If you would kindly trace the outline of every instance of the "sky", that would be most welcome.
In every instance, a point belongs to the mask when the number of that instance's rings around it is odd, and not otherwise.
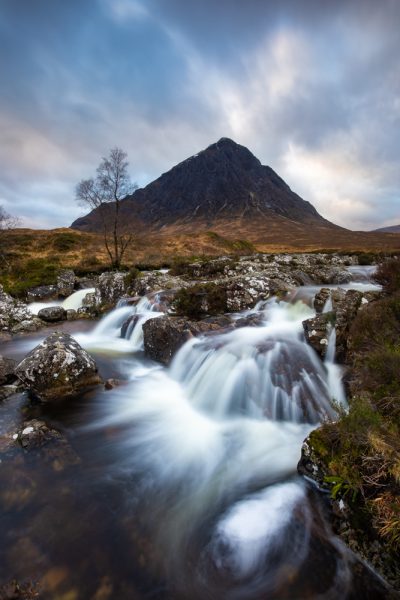
[[[366,230],[400,223],[400,1],[394,0],[97,0],[0,0],[0,203],[25,226],[39,228],[66,227],[85,211],[74,201],[76,182],[93,175],[102,157],[115,145],[128,152],[130,177],[142,187],[179,162],[226,136],[248,147],[263,163],[269,165],[301,196],[312,203],[325,218],[352,230]]]

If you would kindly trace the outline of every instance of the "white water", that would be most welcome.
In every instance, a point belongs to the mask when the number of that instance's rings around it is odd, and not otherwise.
[[[75,337],[81,345],[87,349],[115,353],[129,353],[141,351],[143,348],[143,333],[142,326],[148,319],[163,316],[164,313],[153,310],[155,303],[151,302],[145,295],[135,306],[127,306],[122,302],[112,311],[101,320],[91,333],[79,334]],[[124,324],[129,318],[131,321],[128,325],[124,337],[120,334]]]
[[[302,441],[320,420],[335,418],[336,412],[331,400],[345,404],[340,368],[335,362],[335,329],[331,330],[324,364],[304,340],[302,322],[316,313],[302,301],[288,303],[272,300],[258,305],[256,310],[262,315],[263,325],[190,340],[180,350],[169,369],[140,362],[140,354],[132,362],[129,383],[100,396],[101,415],[88,429],[111,429],[112,435],[104,437],[104,449],[111,463],[109,471],[103,468],[104,476],[126,486],[128,501],[157,551],[154,560],[180,592],[180,598],[241,599],[280,598],[278,590],[297,578],[301,583],[303,567],[315,551],[310,541],[315,533],[315,505],[311,503],[306,485],[296,474]],[[144,320],[162,315],[151,310],[155,303],[143,297],[135,307],[121,305],[100,321],[91,333],[75,336],[82,345],[99,353],[131,353],[143,347],[142,327]],[[328,593],[317,597],[331,599],[346,597],[349,575],[342,551],[329,532],[324,532],[324,549],[329,546],[332,579]],[[121,327],[130,318],[125,337],[121,339]],[[307,597],[290,593],[283,598]]]
[[[169,369],[149,367],[136,364],[132,367],[131,384],[113,391],[112,401],[104,404],[102,417],[93,427],[110,427],[121,432],[117,447],[110,441],[110,455],[118,453],[111,472],[113,477],[134,478],[135,505],[143,502],[142,519],[162,557],[161,566],[171,578],[178,579],[185,598],[259,598],[285,580],[287,567],[298,574],[311,549],[309,545],[312,514],[304,483],[295,475],[303,440],[319,421],[337,417],[331,401],[345,402],[341,381],[341,371],[334,361],[335,331],[330,334],[325,365],[304,341],[302,321],[314,315],[314,311],[302,302],[290,304],[273,300],[259,305],[263,318],[262,326],[235,329],[231,332],[189,340],[178,353]],[[129,307],[119,307],[101,322],[93,333],[94,339],[118,332],[126,317],[141,312],[138,305],[134,314]],[[224,589],[223,595],[218,594],[209,580],[211,572],[218,580],[229,574],[231,589]],[[197,567],[188,572],[185,564],[189,553]],[[128,343],[140,325],[138,321],[132,332],[127,328],[128,339],[117,341]],[[333,592],[341,595],[348,579],[342,576],[343,587]],[[206,543],[199,547],[197,540],[206,532]]]
[[[93,293],[95,290],[95,288],[85,288],[87,289],[78,290],[62,301],[60,300],[55,300],[47,302],[34,302],[27,305],[29,311],[33,314],[37,315],[42,308],[46,308],[56,306],[62,306],[65,310],[72,309],[76,310],[82,307],[83,300],[88,293]]]

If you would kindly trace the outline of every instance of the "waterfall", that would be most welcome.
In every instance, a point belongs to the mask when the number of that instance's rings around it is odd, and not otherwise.
[[[115,309],[103,317],[91,333],[87,334],[77,334],[77,339],[85,348],[93,350],[116,353],[128,353],[137,352],[143,350],[143,333],[142,326],[149,319],[161,316],[165,313],[157,312],[153,309],[157,300],[157,295],[154,301],[146,296],[144,296],[133,306],[127,305],[125,301],[120,301]]]
[[[55,300],[47,302],[34,302],[27,305],[29,311],[33,314],[37,315],[39,311],[43,308],[51,307],[56,306],[62,306],[65,310],[72,309],[76,310],[81,307],[83,300],[88,293],[93,293],[95,290],[95,288],[88,288],[80,290],[73,293],[63,301],[59,300]]]
[[[331,405],[332,392],[326,370],[314,351],[304,342],[301,321],[309,311],[302,302],[294,304],[270,304],[265,323],[263,327],[245,327],[228,333],[207,338],[190,340],[179,352],[172,363],[171,376],[181,383],[194,406],[218,418],[243,415],[260,419],[267,418],[280,421],[315,423],[326,418],[333,418],[335,413]]]

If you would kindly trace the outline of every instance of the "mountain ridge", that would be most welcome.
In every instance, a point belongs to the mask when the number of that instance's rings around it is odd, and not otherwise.
[[[239,229],[245,221],[247,228],[251,222],[262,221],[267,226],[278,221],[284,228],[285,220],[298,224],[313,224],[324,227],[343,230],[322,217],[310,203],[298,196],[272,168],[264,165],[245,147],[228,138],[222,138],[203,150],[179,163],[143,188],[139,189],[120,203],[124,222],[131,222],[132,226],[140,225],[146,228],[159,230],[166,227],[180,226],[189,230],[211,228],[226,221],[237,222]],[[101,225],[95,210],[73,222],[71,228],[86,231],[98,231]]]

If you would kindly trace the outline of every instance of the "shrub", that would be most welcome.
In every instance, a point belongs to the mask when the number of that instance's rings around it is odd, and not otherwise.
[[[400,290],[400,259],[393,258],[384,262],[380,264],[374,276],[375,281],[381,285],[386,293],[391,294],[399,290]]]
[[[221,314],[227,311],[227,305],[226,290],[219,285],[211,284],[199,284],[187,289],[181,289],[177,294],[174,303],[174,307],[178,315],[186,316],[192,319],[198,319],[208,315],[216,315]]]
[[[369,265],[374,264],[376,259],[376,255],[372,253],[360,253],[358,256],[358,264],[362,266],[366,266]]]
[[[64,232],[54,236],[52,241],[52,245],[55,250],[62,252],[66,252],[73,249],[78,247],[81,243],[80,236],[73,233]]]

